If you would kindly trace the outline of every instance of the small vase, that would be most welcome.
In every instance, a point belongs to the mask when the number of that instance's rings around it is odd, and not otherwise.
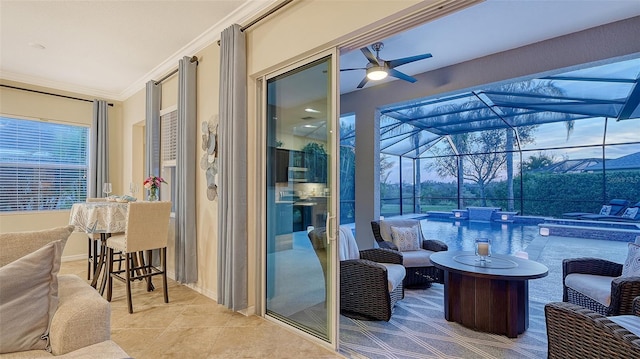
[[[157,189],[155,188],[150,188],[149,190],[148,201],[157,201],[158,199],[157,193]]]

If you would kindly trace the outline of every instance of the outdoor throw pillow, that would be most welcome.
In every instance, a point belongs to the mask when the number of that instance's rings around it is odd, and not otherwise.
[[[49,329],[52,318],[58,306],[58,281],[57,277],[60,267],[61,255],[67,239],[63,239],[49,243],[39,249],[0,268],[0,353],[6,353],[33,350],[49,350]]]
[[[622,218],[635,219],[638,214],[639,208],[637,207],[630,207],[632,208],[627,208],[623,214],[622,213]]]
[[[419,226],[405,227],[401,227],[391,226],[392,242],[397,246],[399,251],[412,251],[419,250],[421,247],[419,241],[420,236],[419,233]]]
[[[628,255],[623,266],[621,277],[629,277],[640,276],[640,246],[633,243],[628,243]]]
[[[613,206],[607,205],[603,205],[599,214],[602,215],[609,215],[611,211],[612,207]]]

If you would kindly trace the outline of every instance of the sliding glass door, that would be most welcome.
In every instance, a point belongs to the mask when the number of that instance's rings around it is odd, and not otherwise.
[[[335,345],[335,319],[333,242],[327,227],[335,229],[337,194],[333,178],[336,159],[334,101],[336,90],[331,77],[334,72],[334,55],[330,53],[314,60],[285,70],[266,78],[265,98],[266,112],[266,238],[266,286],[265,300],[266,314]]]

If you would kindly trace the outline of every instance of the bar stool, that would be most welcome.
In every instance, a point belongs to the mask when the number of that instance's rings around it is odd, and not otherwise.
[[[88,255],[87,280],[90,280],[95,273],[97,268],[99,255],[98,248],[100,247],[99,242],[101,239],[100,233],[87,233],[88,237]],[[86,198],[86,202],[106,202],[106,198]]]
[[[131,202],[128,209],[125,233],[111,236],[107,240],[107,256],[108,260],[107,299],[110,303],[112,296],[112,284],[114,278],[125,282],[128,308],[129,313],[133,313],[131,290],[131,282],[138,279],[147,279],[147,291],[153,291],[151,280],[152,276],[161,275],[163,279],[164,302],[169,303],[166,273],[166,250],[167,246],[171,204],[170,202]],[[116,270],[113,269],[115,251],[121,251],[125,262],[125,268]],[[151,254],[153,249],[160,249],[161,269],[153,265]],[[143,251],[147,253],[147,261],[135,261],[136,254]]]

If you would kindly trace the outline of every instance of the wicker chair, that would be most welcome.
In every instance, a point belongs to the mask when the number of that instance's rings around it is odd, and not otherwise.
[[[640,277],[620,277],[624,265],[603,259],[593,258],[575,258],[563,260],[563,302],[567,302],[587,308],[606,316],[610,316],[627,314],[631,314],[633,310],[633,299],[640,295]],[[571,274],[587,274],[611,278],[611,286],[610,303],[608,306],[574,289],[567,285],[567,276]]]
[[[405,271],[402,265],[402,256],[400,252],[387,249],[371,249],[359,251],[351,230],[345,227],[340,227],[339,249],[340,255],[340,313],[348,317],[361,320],[380,320],[389,321],[397,301],[404,297],[404,291],[402,281],[405,275]],[[317,228],[307,233],[321,263],[326,284],[326,228]],[[349,257],[360,257],[353,259]]]
[[[581,358],[585,359],[592,358],[640,358],[640,338],[628,329],[632,329],[637,333],[640,326],[640,296],[634,300],[634,316],[629,315],[606,317],[589,309],[569,303],[549,303],[545,305],[545,313],[548,342],[548,359]]]
[[[432,265],[415,267],[406,267],[407,273],[403,284],[405,288],[416,287],[420,287],[425,288],[430,286],[432,282],[444,284],[444,272]],[[380,221],[372,221],[371,225],[375,240],[377,241],[380,248],[398,250],[397,246],[391,242],[389,237],[385,240],[384,236],[381,232]],[[422,238],[422,249],[429,252],[427,256],[432,252],[447,251],[448,247],[443,241]],[[390,220],[386,222],[392,223],[396,220]],[[398,221],[406,222],[410,220],[400,220]],[[419,224],[418,220],[412,220]],[[414,253],[406,252],[407,255]],[[407,262],[407,257],[404,261]]]

